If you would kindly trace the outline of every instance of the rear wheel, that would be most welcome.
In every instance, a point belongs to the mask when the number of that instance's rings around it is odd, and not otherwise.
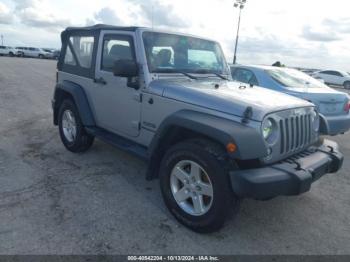
[[[343,86],[344,86],[345,89],[350,89],[350,81],[346,81]]]
[[[87,151],[92,145],[94,140],[94,137],[86,133],[85,129],[81,121],[77,108],[72,100],[64,100],[60,108],[58,117],[59,125],[59,131],[61,139],[65,147],[70,151],[75,153]]]
[[[216,231],[222,227],[230,211],[238,211],[239,201],[234,195],[232,191],[228,172],[234,168],[224,157],[224,152],[219,146],[209,140],[189,140],[178,144],[170,148],[162,160],[160,170],[160,181],[161,189],[164,201],[169,210],[179,222],[196,232],[205,233]]]
[[[13,51],[12,53],[11,51],[9,54],[10,57],[13,57],[14,55]]]

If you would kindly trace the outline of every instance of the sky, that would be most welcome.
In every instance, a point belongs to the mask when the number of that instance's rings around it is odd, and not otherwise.
[[[0,32],[4,37],[4,44],[14,46],[23,45],[27,46],[60,48],[60,33],[66,26],[83,26],[102,23],[125,26],[133,25],[151,27],[152,25],[156,28],[197,35],[214,39],[221,43],[228,61],[232,61],[238,18],[238,10],[233,7],[234,0],[102,0],[96,1],[72,0],[0,0]],[[350,71],[350,2],[346,0],[321,1],[317,0],[248,0],[242,12],[241,29],[236,62],[244,64],[271,64],[278,60],[288,66],[316,68],[323,69],[336,69]]]

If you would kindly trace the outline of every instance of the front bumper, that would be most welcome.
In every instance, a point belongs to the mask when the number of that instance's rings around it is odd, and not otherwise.
[[[339,152],[337,143],[327,140],[325,140],[321,146],[310,148],[306,151],[276,164],[260,168],[236,171],[230,173],[232,187],[236,195],[243,198],[250,198],[263,200],[272,198],[283,195],[298,195],[310,190],[311,184],[327,173],[335,173],[342,167],[343,161],[343,155]]]
[[[334,116],[325,116],[325,119],[327,123],[327,130],[325,133],[325,135],[335,135],[347,132],[350,128],[350,114],[346,114],[348,115]]]

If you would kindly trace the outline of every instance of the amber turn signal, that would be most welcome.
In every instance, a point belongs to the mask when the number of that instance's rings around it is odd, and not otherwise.
[[[232,153],[233,153],[237,150],[237,146],[233,143],[228,143],[226,147],[227,151],[227,152]]]

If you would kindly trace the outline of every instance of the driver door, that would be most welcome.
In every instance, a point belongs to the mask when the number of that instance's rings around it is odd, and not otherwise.
[[[111,132],[116,133],[125,137],[136,137],[139,135],[141,110],[140,91],[127,86],[127,78],[114,76],[113,71],[113,66],[115,61],[121,59],[130,59],[136,61],[135,42],[135,36],[133,32],[102,31],[100,36],[97,57],[94,86],[91,93],[91,98],[93,102],[97,125]]]

